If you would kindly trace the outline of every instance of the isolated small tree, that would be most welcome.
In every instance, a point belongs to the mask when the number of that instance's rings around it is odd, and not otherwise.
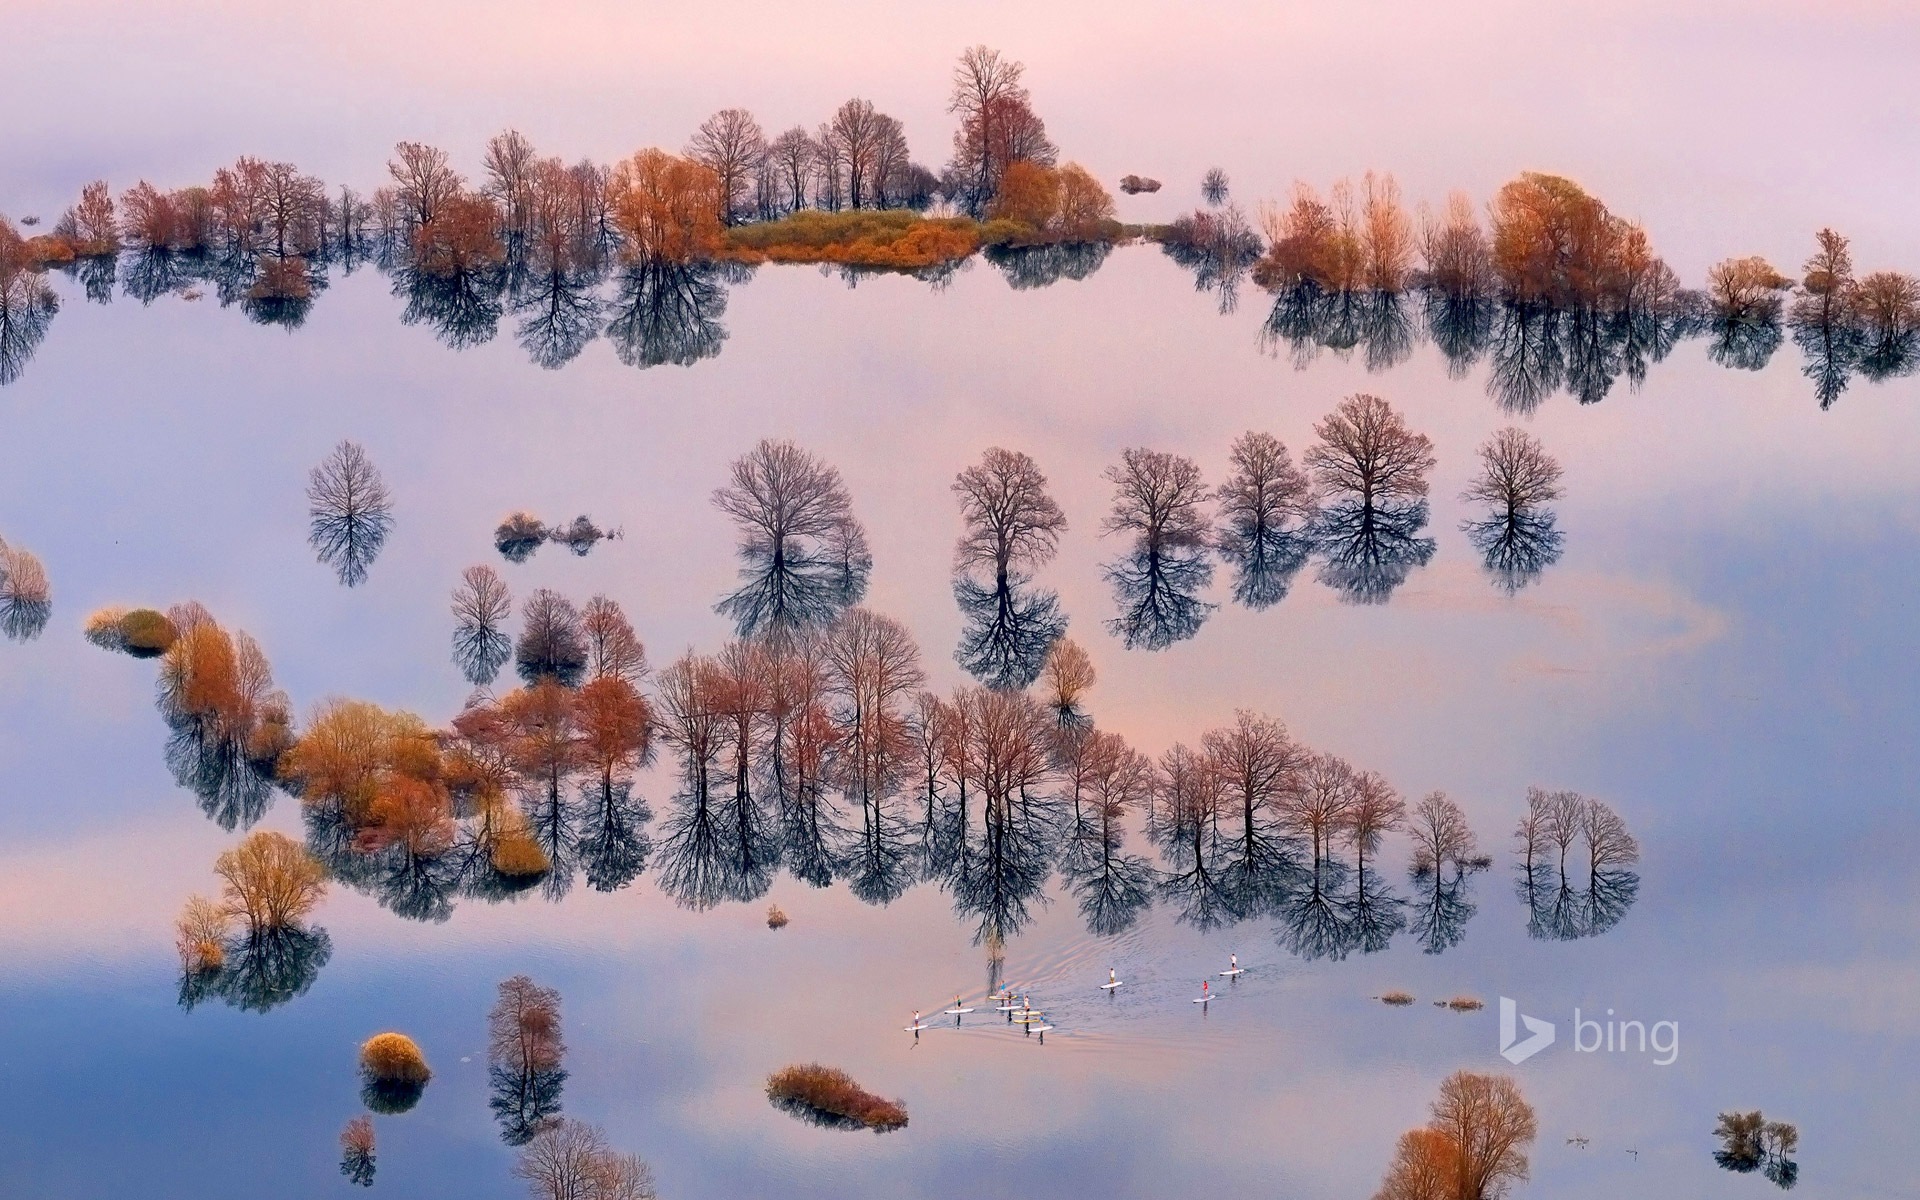
[[[393,525],[391,496],[378,470],[360,445],[345,440],[310,474],[307,492],[310,521],[310,540],[321,562],[334,567],[342,583],[350,587],[364,581],[371,563],[380,551]]]
[[[1379,397],[1357,393],[1344,401],[1314,428],[1320,440],[1304,454],[1304,461],[1314,475],[1323,495],[1349,497],[1367,506],[1419,500],[1428,493],[1427,473],[1435,466],[1431,439],[1408,428],[1403,417]]]
[[[1054,713],[1063,728],[1088,725],[1090,721],[1080,706],[1081,699],[1097,680],[1097,674],[1090,656],[1078,643],[1063,636],[1049,650],[1041,675],[1043,701]]]
[[[871,560],[853,513],[851,497],[838,470],[791,442],[764,440],[731,466],[729,484],[715,491],[712,502],[734,521],[739,533],[742,586],[715,606],[717,611],[733,618],[742,638],[765,630],[784,637],[803,629],[823,627],[863,593]]]
[[[325,871],[304,847],[281,833],[258,830],[217,858],[213,870],[224,881],[224,900],[228,911],[246,922],[250,935],[256,937],[298,925],[326,893]]]
[[[1121,615],[1107,624],[1129,645],[1158,649],[1195,634],[1214,606],[1198,599],[1197,592],[1211,582],[1211,526],[1205,506],[1212,495],[1193,459],[1140,447],[1124,450],[1121,463],[1105,472],[1115,489],[1113,507],[1102,525],[1103,534],[1119,534],[1131,540],[1130,554],[1105,569],[1122,607]]]
[[[1203,176],[1201,183],[1202,197],[1208,205],[1217,207],[1225,203],[1229,195],[1229,179],[1227,173],[1221,168],[1216,166],[1208,169]]]
[[[506,584],[490,566],[476,565],[464,570],[461,583],[452,594],[452,610],[455,620],[453,655],[468,681],[476,686],[484,686],[492,682],[511,652],[512,642],[505,630],[505,623],[511,612],[511,596]]]

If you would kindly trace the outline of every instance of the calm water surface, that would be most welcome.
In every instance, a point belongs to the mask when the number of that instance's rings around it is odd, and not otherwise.
[[[396,1195],[516,1196],[510,1152],[486,1110],[484,1011],[508,974],[527,971],[566,998],[568,1111],[653,1162],[666,1196],[1164,1195],[1257,1184],[1268,1194],[1351,1198],[1372,1193],[1395,1140],[1457,1067],[1509,1070],[1497,1053],[1497,996],[1560,1024],[1560,1044],[1513,1070],[1541,1116],[1527,1196],[1756,1196],[1768,1185],[1719,1171],[1709,1157],[1714,1114],[1738,1105],[1799,1122],[1803,1189],[1812,1195],[1917,1196],[1908,1115],[1920,1109],[1914,794],[1917,383],[1856,384],[1830,413],[1814,405],[1790,346],[1759,373],[1715,367],[1686,343],[1634,390],[1582,409],[1563,395],[1525,424],[1565,465],[1567,553],[1512,598],[1491,585],[1458,527],[1476,445],[1505,423],[1479,372],[1454,380],[1431,347],[1377,376],[1327,356],[1304,372],[1260,351],[1257,293],[1223,319],[1176,267],[1148,248],[1121,249],[1089,280],[1016,293],[984,262],[943,289],[882,277],[852,287],[809,270],[766,270],[732,290],[720,356],[691,368],[633,370],[600,341],[558,372],[534,368],[509,335],[454,353],[400,321],[385,279],[368,270],[336,280],[295,333],[251,325],[238,311],[168,299],[93,305],[66,282],[63,309],[24,378],[0,393],[0,532],[45,559],[55,590],[54,622],[38,641],[0,644],[0,1194],[65,1197],[340,1195],[335,1136],[357,1106],[353,1053],[365,1036],[398,1027],[420,1039],[438,1074],[414,1112],[381,1122],[378,1189]],[[1466,808],[1495,869],[1473,883],[1477,911],[1456,948],[1435,956],[1403,935],[1382,952],[1306,963],[1283,950],[1270,920],[1200,933],[1160,908],[1112,939],[1090,936],[1068,896],[1004,946],[1004,974],[1045,1002],[1056,1025],[1043,1047],[987,1020],[915,1041],[905,1018],[980,992],[990,975],[972,924],[930,883],[883,908],[781,877],[770,894],[794,922],[770,933],[760,904],[676,908],[649,873],[615,894],[464,903],[442,925],[409,922],[337,887],[318,911],[334,954],[309,993],[265,1015],[176,1005],[170,920],[186,893],[211,887],[223,834],[171,783],[149,665],[101,653],[77,631],[95,606],[197,599],[260,642],[302,710],[328,695],[366,698],[445,721],[468,690],[447,657],[447,594],[468,564],[495,560],[489,531],[509,509],[590,514],[627,535],[581,559],[551,549],[502,569],[518,597],[544,585],[625,604],[657,664],[728,633],[710,606],[733,582],[732,530],[707,501],[729,461],[762,436],[791,437],[836,463],[869,530],[876,561],[869,601],[917,636],[940,688],[958,683],[949,481],[989,444],[1025,450],[1046,470],[1072,525],[1043,581],[1056,587],[1101,680],[1088,703],[1097,720],[1155,754],[1252,706],[1311,744],[1383,772],[1409,797],[1443,788]],[[1125,446],[1149,445],[1194,456],[1217,481],[1232,438],[1249,428],[1280,436],[1296,453],[1341,397],[1378,392],[1430,435],[1437,553],[1385,606],[1352,607],[1310,578],[1264,613],[1226,604],[1194,639],[1159,654],[1128,652],[1101,625],[1110,614],[1102,475]],[[1645,95],[1558,98],[1480,136],[1451,177],[1436,150],[1432,188],[1551,165],[1588,179],[1615,206],[1649,219],[1656,245],[1696,284],[1706,263],[1757,249],[1790,266],[1804,253],[1812,222],[1869,230],[1862,265],[1920,265],[1909,207],[1895,207],[1885,160],[1861,145],[1858,184],[1804,179],[1827,154],[1783,134],[1745,148],[1754,175],[1798,180],[1767,207],[1739,179],[1685,169],[1726,152],[1698,123],[1640,119],[1682,101],[1708,106],[1709,84],[1775,68],[1804,30],[1770,15],[1701,67],[1704,80],[1652,82]],[[355,107],[328,136],[308,97],[288,100],[291,145],[194,88],[159,89],[161,109],[215,123],[158,149],[79,106],[68,119],[81,152],[55,153],[50,134],[10,131],[8,170],[49,214],[85,177],[187,182],[243,150],[286,156],[362,183],[393,138],[419,129]],[[1611,803],[1645,851],[1638,904],[1605,936],[1570,942],[1531,939],[1513,889],[1508,837],[1529,784],[1575,788]],[[1178,180],[1179,124],[1139,102],[1141,145],[1120,145],[1126,113],[1094,119],[1108,91],[1048,32],[1061,66],[999,30],[960,31],[950,18],[924,18],[938,52],[897,90],[937,90],[947,49],[987,35],[1028,58],[1038,101],[1070,154]],[[396,529],[366,585],[349,591],[316,564],[303,538],[305,474],[340,438],[363,443],[396,498]],[[881,1138],[812,1128],[768,1106],[765,1073],[794,1059],[821,1059],[903,1099],[913,1112],[907,1131]],[[1672,1065],[1567,1044],[1574,1007],[1679,1023],[1682,1049]],[[603,117],[608,154],[679,132],[729,96],[674,66],[649,85],[689,119]],[[1387,158],[1391,113],[1357,100],[1339,132],[1304,130],[1302,172]],[[1223,118],[1217,158],[1276,195],[1293,169],[1239,108]],[[1799,40],[1821,64],[1868,62],[1914,28],[1866,7],[1847,11],[1858,31]],[[818,90],[809,68],[756,47],[751,62],[777,63],[748,99],[772,123]],[[329,43],[307,70],[324,81],[376,74],[387,52]],[[1662,19],[1650,59],[1684,59],[1709,16]],[[1230,952],[1251,970],[1206,1013],[1187,1002]],[[1295,13],[1292,34],[1345,62],[1365,47]],[[1876,102],[1848,83],[1831,98],[1849,140]],[[1481,84],[1446,100],[1463,120],[1495,109],[1506,85]],[[1386,43],[1417,81],[1437,70],[1400,32]],[[945,129],[927,97],[914,140],[933,158]],[[424,113],[427,82],[368,86]],[[298,807],[284,796],[262,826],[299,834]],[[1433,1009],[1426,1001],[1464,993],[1487,1000],[1473,1015]],[[1260,24],[1233,71],[1286,39]],[[1405,894],[1403,838],[1390,842],[1388,878]],[[530,47],[524,72],[576,80]],[[641,780],[657,811],[672,781],[658,768]],[[514,118],[455,119],[447,141]],[[1392,1010],[1371,998],[1403,987],[1422,1003]],[[51,8],[25,19],[50,36],[65,28]],[[1566,129],[1548,162],[1534,125]],[[1096,991],[1109,966],[1131,985],[1114,997]],[[1525,46],[1579,34],[1563,17]],[[1342,152],[1346,139],[1382,142],[1378,158]],[[499,87],[504,102],[533,94],[526,77]]]

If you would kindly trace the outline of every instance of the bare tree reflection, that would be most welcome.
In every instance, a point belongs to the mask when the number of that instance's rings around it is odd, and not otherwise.
[[[1067,523],[1063,512],[1046,490],[1046,478],[1028,455],[993,446],[977,464],[959,473],[952,488],[960,502],[964,531],[955,549],[954,595],[966,620],[955,659],[978,680],[994,688],[1025,688],[1038,677],[1052,645],[1065,633],[1066,619],[1058,611],[1057,593],[1029,586],[1034,572],[1051,560]]]
[[[606,318],[606,303],[597,290],[603,278],[599,272],[549,269],[518,285],[511,292],[510,309],[520,319],[515,338],[534,364],[546,370],[555,370],[574,360],[599,333]]]
[[[822,628],[863,596],[871,563],[860,523],[853,517],[851,498],[837,470],[793,443],[764,440],[732,465],[729,484],[713,493],[713,503],[734,520],[740,535],[741,587],[715,605],[716,611],[733,619],[741,638],[764,632],[780,638],[808,628]]]
[[[718,354],[728,334],[721,323],[727,305],[727,282],[735,282],[718,265],[678,263],[655,259],[643,259],[624,266],[615,277],[616,290],[605,331],[622,364],[643,368],[664,365],[690,365]]]
[[[217,971],[183,972],[178,993],[178,1005],[189,1011],[203,1002],[216,999],[241,1011],[265,1013],[307,993],[332,955],[331,939],[324,928],[293,925],[234,936],[226,945],[223,964]]]
[[[343,441],[310,473],[307,491],[310,521],[310,542],[321,562],[335,569],[341,583],[351,588],[366,580],[368,568],[381,551],[393,525],[391,494],[365,450],[353,441]]]
[[[461,585],[452,593],[452,609],[455,621],[452,643],[453,660],[469,683],[479,687],[491,684],[512,652],[512,641],[503,627],[511,611],[511,595],[506,585],[492,568],[477,564],[464,570]]]
[[[1153,897],[1154,870],[1145,858],[1125,853],[1125,821],[1152,801],[1153,762],[1116,735],[1081,725],[1065,725],[1056,733],[1053,754],[1055,769],[1065,782],[1065,799],[1071,806],[1071,823],[1060,865],[1062,876],[1075,897],[1090,935],[1111,937],[1132,927]]]
[[[1470,897],[1470,875],[1489,867],[1492,861],[1481,854],[1463,811],[1442,792],[1432,792],[1416,804],[1409,827],[1415,844],[1409,875],[1418,888],[1411,925],[1412,933],[1427,954],[1439,954],[1457,944],[1463,938],[1465,924],[1477,911]]]
[[[1214,495],[1219,510],[1215,546],[1222,558],[1234,568],[1233,594],[1237,601],[1259,611],[1284,600],[1294,577],[1306,562],[1312,546],[1309,529],[1315,510],[1311,484],[1305,474],[1293,465],[1285,445],[1269,434],[1249,431],[1234,442],[1231,452],[1233,473]]]
[[[500,1125],[502,1139],[508,1146],[521,1146],[555,1123],[561,1110],[560,1098],[568,1073],[563,1064],[566,1048],[562,1035],[559,992],[538,985],[526,975],[516,975],[499,984],[498,999],[488,1015],[489,1106]]]
[[[1106,625],[1129,648],[1159,650],[1195,635],[1216,606],[1199,599],[1198,592],[1212,582],[1213,566],[1208,555],[1212,535],[1204,506],[1211,495],[1192,459],[1142,448],[1129,448],[1105,476],[1115,485],[1114,506],[1102,526],[1102,534],[1119,534],[1131,540],[1126,555],[1103,568],[1121,612]]]
[[[1386,602],[1414,568],[1427,564],[1436,549],[1432,539],[1418,537],[1427,520],[1427,474],[1434,464],[1431,440],[1407,427],[1402,417],[1380,398],[1363,394],[1349,397],[1315,427],[1319,440],[1303,458],[1314,475],[1322,503],[1312,529],[1315,545],[1323,560],[1318,577],[1349,603],[1372,604]]]
[[[724,900],[752,900],[763,894],[770,881],[771,865],[756,844],[738,845],[738,817],[752,815],[744,805],[736,804],[736,823],[729,825],[723,806],[731,782],[723,775],[728,736],[725,692],[731,685],[724,666],[713,658],[688,654],[667,668],[657,679],[661,718],[660,734],[677,758],[678,787],[664,823],[659,848],[661,889],[683,907],[704,911]]]
[[[1527,809],[1514,836],[1520,845],[1517,891],[1529,909],[1528,933],[1537,939],[1568,940],[1605,933],[1622,919],[1637,897],[1639,876],[1631,867],[1639,860],[1639,847],[1619,815],[1602,802],[1570,791],[1547,792],[1539,788],[1529,788]],[[1580,871],[1574,847],[1586,848],[1586,870]]]
[[[1496,583],[1512,595],[1529,583],[1560,557],[1563,541],[1553,510],[1544,506],[1561,496],[1561,468],[1537,440],[1514,426],[1499,431],[1479,448],[1482,470],[1462,494],[1462,500],[1487,504],[1492,510],[1481,519],[1462,522],[1462,528],[1482,557],[1483,564]]]
[[[1920,365],[1920,281],[1899,272],[1873,272],[1859,281],[1852,301],[1861,330],[1859,365],[1862,374],[1874,383],[1912,374]]]
[[[58,309],[58,298],[46,281],[44,272],[33,261],[24,241],[4,219],[0,219],[0,387],[18,379],[43,339]]]
[[[495,529],[495,547],[508,561],[516,564],[526,562],[548,539],[549,531],[545,524],[532,515],[523,511],[515,511],[507,516]]]
[[[37,556],[0,538],[0,633],[10,640],[24,642],[38,637],[49,622],[52,610],[50,585],[44,568]]]
[[[1015,291],[1048,287],[1063,280],[1080,281],[1087,279],[1104,264],[1112,250],[1110,241],[1058,242],[1026,247],[992,246],[983,251],[987,260],[1000,270]]]
[[[1238,919],[1239,909],[1222,871],[1216,829],[1222,801],[1221,776],[1207,756],[1177,742],[1159,759],[1146,830],[1167,865],[1156,882],[1159,894],[1178,907],[1177,920],[1205,931]]]
[[[1237,310],[1239,286],[1262,253],[1263,243],[1236,204],[1214,211],[1198,211],[1177,218],[1172,224],[1159,228],[1155,234],[1166,256],[1194,275],[1196,291],[1218,293],[1218,309],[1223,316]]]
[[[1767,365],[1782,339],[1783,292],[1791,288],[1793,282],[1778,272],[1763,258],[1756,256],[1719,262],[1709,271],[1710,334],[1709,356],[1715,363],[1735,369],[1758,370]]]
[[[1025,927],[1050,875],[1059,826],[1056,802],[1047,788],[1053,777],[1050,731],[1056,727],[1040,707],[1026,695],[971,686],[957,691],[932,723],[923,704],[906,728],[910,755],[925,764],[926,775],[917,791],[924,798],[932,827],[925,837],[928,871],[952,897],[956,913],[974,920],[976,945],[1013,936]],[[940,731],[938,741],[926,738],[931,723]]]

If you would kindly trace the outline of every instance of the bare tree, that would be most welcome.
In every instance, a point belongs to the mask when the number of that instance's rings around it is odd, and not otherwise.
[[[567,1073],[562,1066],[566,1049],[562,1036],[559,992],[538,985],[525,975],[516,975],[499,984],[498,999],[488,1014],[490,1106],[502,1122],[507,1143],[522,1146],[557,1120],[559,1095]]]
[[[1599,799],[1585,798],[1580,818],[1581,832],[1587,844],[1589,856],[1589,890],[1601,889],[1605,875],[1628,868],[1639,861],[1639,846],[1619,814]]]
[[[298,925],[326,893],[326,875],[322,867],[301,844],[277,832],[257,831],[216,859],[214,871],[224,882],[223,895],[228,911],[245,921],[251,938],[257,939],[269,933]]]
[[[765,136],[759,124],[746,109],[728,108],[716,113],[701,124],[688,144],[686,155],[712,170],[718,180],[718,215],[722,225],[733,225],[740,215],[741,206],[768,152]]]
[[[520,233],[527,231],[532,215],[534,183],[538,160],[532,143],[516,130],[508,129],[488,140],[482,163],[488,177],[486,192],[499,206],[505,227],[509,232]]]
[[[587,678],[618,678],[636,686],[646,677],[648,666],[644,647],[618,603],[603,595],[595,595],[584,608],[582,629],[587,647]]]
[[[603,1133],[596,1127],[574,1119],[562,1119],[536,1136],[523,1147],[513,1169],[514,1176],[526,1181],[535,1200],[653,1200],[657,1196],[650,1167],[636,1156],[618,1153],[609,1146]]]
[[[1048,653],[1042,672],[1043,700],[1054,713],[1063,728],[1086,726],[1091,722],[1080,706],[1081,697],[1097,682],[1097,674],[1090,656],[1077,642],[1063,636],[1055,641]]]
[[[1538,440],[1516,427],[1502,429],[1479,448],[1482,469],[1462,494],[1463,500],[1488,504],[1492,511],[1481,519],[1464,521],[1461,527],[1482,555],[1484,567],[1512,594],[1559,558],[1563,543],[1554,512],[1545,506],[1561,496],[1562,469]]]
[[[987,450],[980,462],[958,474],[952,489],[960,501],[965,531],[955,550],[955,570],[988,569],[1003,583],[1016,573],[1037,569],[1053,557],[1060,533],[1068,527],[1064,513],[1046,490],[1047,481],[1032,458],[1022,453],[994,447]]]
[[[1316,893],[1322,889],[1324,868],[1333,862],[1332,846],[1335,835],[1348,826],[1352,818],[1356,787],[1356,771],[1343,760],[1328,754],[1313,754],[1301,767],[1299,785],[1284,795],[1281,811],[1281,823],[1289,833],[1306,841],[1313,855],[1313,877]]]
[[[1234,473],[1216,490],[1218,530],[1215,541],[1219,554],[1235,567],[1234,597],[1253,608],[1264,609],[1284,598],[1292,578],[1305,561],[1311,546],[1306,532],[1315,512],[1311,482],[1293,463],[1284,444],[1268,433],[1249,431],[1235,441],[1229,454]]]
[[[1421,250],[1424,262],[1426,284],[1445,297],[1470,300],[1485,297],[1491,292],[1494,282],[1490,246],[1468,196],[1455,192],[1449,199],[1445,216],[1436,216],[1422,208]]]
[[[733,519],[741,534],[742,586],[717,604],[716,611],[733,618],[743,638],[765,630],[784,636],[800,629],[825,625],[862,593],[870,558],[864,557],[864,540],[853,517],[850,496],[837,470],[791,442],[764,440],[732,465],[729,484],[713,493],[713,503]]]
[[[1513,1078],[1456,1071],[1442,1083],[1440,1095],[1432,1106],[1429,1127],[1447,1136],[1458,1149],[1460,1174],[1456,1195],[1463,1200],[1499,1200],[1513,1183],[1525,1181],[1530,1175],[1526,1150],[1537,1137],[1537,1122],[1532,1107],[1526,1102]]]
[[[310,473],[307,491],[310,521],[310,540],[321,562],[334,567],[342,583],[352,588],[366,579],[368,568],[380,551],[393,525],[391,496],[378,470],[360,445],[345,440]]]
[[[1430,1128],[1417,1128],[1403,1133],[1396,1146],[1394,1158],[1374,1200],[1456,1200],[1460,1181],[1460,1156],[1457,1144],[1444,1133]]]
[[[881,115],[871,101],[855,98],[847,101],[836,111],[826,130],[826,140],[833,148],[838,161],[845,166],[847,205],[857,210],[872,201],[876,180],[877,158],[885,132]]]
[[[884,817],[882,805],[898,791],[914,754],[904,705],[926,682],[919,651],[908,629],[891,619],[858,607],[848,610],[827,632],[823,646],[824,679],[839,737],[839,782],[847,798],[861,807],[868,838],[877,836]]]
[[[1025,687],[1039,674],[1049,649],[1065,630],[1066,620],[1058,614],[1056,593],[1027,587],[1034,571],[1051,559],[1067,522],[1064,514],[1046,490],[1046,478],[1028,455],[995,447],[988,450],[980,462],[958,474],[952,489],[960,501],[964,532],[955,549],[955,595],[968,619],[957,658],[971,673],[992,687]],[[987,572],[991,582],[984,584],[972,576],[973,571]]]
[[[1356,868],[1361,874],[1364,885],[1367,853],[1377,851],[1385,834],[1402,828],[1406,814],[1405,802],[1398,792],[1378,772],[1362,771],[1354,774],[1350,806],[1346,818],[1346,831],[1356,851]]]
[[[781,133],[768,144],[765,161],[770,171],[778,179],[784,208],[797,211],[807,205],[818,161],[819,145],[808,135],[803,127],[795,126]]]
[[[523,679],[530,684],[550,678],[566,687],[577,685],[587,667],[589,651],[581,615],[571,602],[554,590],[542,588],[535,591],[524,604],[522,614],[522,632],[516,647],[516,666]]]
[[[1315,543],[1325,558],[1319,577],[1351,603],[1384,603],[1414,568],[1432,560],[1434,541],[1418,536],[1427,521],[1427,473],[1434,465],[1431,440],[1410,430],[1401,417],[1381,398],[1362,394],[1349,397],[1315,427],[1320,439],[1303,457],[1315,477],[1322,505],[1314,526]]]
[[[1479,449],[1482,471],[1461,495],[1463,500],[1487,503],[1508,519],[1561,497],[1562,469],[1537,439],[1514,426],[1499,431]]]
[[[1847,239],[1830,229],[1823,229],[1817,234],[1818,251],[1804,263],[1801,288],[1788,313],[1795,341],[1807,359],[1802,372],[1814,381],[1821,409],[1829,407],[1846,387],[1857,364],[1862,342],[1854,318],[1857,287]]]
[[[1007,141],[998,127],[1016,106],[1025,110],[1029,95],[1020,82],[1025,67],[982,44],[964,50],[953,72],[949,108],[961,120],[954,137],[954,157],[951,172],[964,181],[963,198],[973,212],[983,211],[995,192],[1008,161],[1001,155]]]
[[[1315,477],[1323,496],[1354,497],[1367,506],[1421,499],[1428,491],[1427,473],[1435,466],[1431,439],[1408,428],[1403,418],[1379,397],[1359,393],[1346,399],[1314,428],[1320,440],[1303,457]]]
[[[1416,877],[1425,877],[1429,872],[1438,878],[1449,865],[1456,879],[1480,862],[1476,840],[1462,809],[1442,792],[1435,791],[1422,798],[1414,807],[1408,826],[1414,845],[1411,867]]]
[[[364,1113],[351,1119],[343,1129],[339,1139],[343,1151],[339,1170],[352,1182],[361,1186],[371,1186],[376,1172],[375,1133],[371,1118]]]
[[[468,681],[476,686],[484,686],[491,683],[510,654],[512,645],[504,627],[511,610],[511,595],[505,583],[491,567],[477,564],[464,570],[461,584],[452,593],[452,610],[455,620],[453,655]]]
[[[396,199],[405,211],[410,223],[416,227],[428,225],[445,203],[464,192],[464,180],[452,169],[445,151],[419,143],[401,142],[396,145],[395,158],[388,163],[389,173],[396,183]]]
[[[51,618],[51,592],[45,569],[37,556],[0,538],[0,632],[11,640],[26,641],[38,636]]]
[[[1157,650],[1194,634],[1214,606],[1198,600],[1197,592],[1212,580],[1212,565],[1207,556],[1211,527],[1204,507],[1212,492],[1204,484],[1197,464],[1190,459],[1164,452],[1132,447],[1123,452],[1122,462],[1105,473],[1115,487],[1114,506],[1102,526],[1103,534],[1124,534],[1132,539],[1131,555],[1107,567],[1106,573],[1122,605],[1122,615],[1108,624],[1131,648],[1139,644]]]

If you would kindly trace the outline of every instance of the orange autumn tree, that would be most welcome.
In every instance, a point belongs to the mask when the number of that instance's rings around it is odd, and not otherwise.
[[[1006,166],[988,215],[990,219],[1012,221],[1049,240],[1074,241],[1110,240],[1117,231],[1113,226],[1115,208],[1112,197],[1094,177],[1078,164],[1070,163],[1057,168],[1030,160],[1018,160]]]
[[[357,848],[374,849],[400,840],[423,857],[444,850],[452,838],[450,803],[439,742],[421,719],[410,713],[386,710],[368,702],[336,699],[321,703],[304,732],[280,761],[280,774],[309,806],[331,805],[355,833]]]
[[[616,166],[609,184],[612,220],[623,237],[625,256],[631,261],[685,263],[711,257],[720,245],[720,182],[708,166],[649,147]]]

